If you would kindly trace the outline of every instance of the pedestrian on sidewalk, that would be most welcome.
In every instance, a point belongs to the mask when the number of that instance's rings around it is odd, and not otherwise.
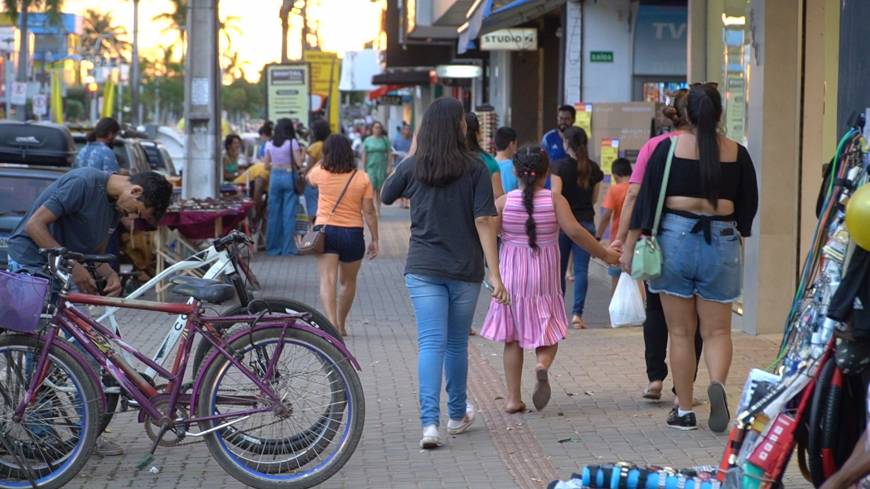
[[[115,139],[120,132],[120,124],[113,118],[107,117],[99,120],[92,131],[88,132],[86,137],[87,143],[78,153],[73,166],[76,168],[88,167],[95,168],[110,174],[119,172],[120,168],[116,156],[111,147]]]
[[[502,190],[506,193],[519,188],[518,180],[514,168],[514,164],[512,160],[517,151],[517,134],[515,130],[509,127],[502,127],[496,130],[495,138],[496,154],[495,158],[499,166],[502,186]]]
[[[646,316],[643,327],[646,371],[649,383],[642,393],[643,398],[652,401],[660,401],[665,380],[668,373],[667,363],[668,329],[659,295],[649,291],[648,283],[644,282],[646,302],[645,308]],[[635,205],[650,157],[660,142],[692,130],[688,115],[688,89],[681,89],[675,93],[671,104],[663,110],[663,115],[671,121],[674,130],[652,138],[644,144],[639,153],[629,183],[621,215],[627,217],[619,222],[616,238],[625,243]],[[695,379],[701,358],[703,343],[700,330],[697,328],[694,341],[696,358]],[[630,268],[631,256],[624,254],[621,260],[623,268]],[[675,396],[674,405],[678,405],[678,400]],[[675,386],[671,391],[676,394]]]
[[[696,419],[693,409],[693,372],[695,367],[694,334],[699,327],[704,341],[704,356],[711,383],[707,390],[710,403],[709,428],[716,433],[726,431],[730,418],[724,386],[732,360],[731,323],[732,303],[740,297],[742,286],[742,237],[749,237],[758,204],[757,181],[753,163],[745,147],[719,134],[718,127],[722,113],[721,97],[715,84],[695,84],[688,94],[688,114],[694,130],[660,143],[649,160],[633,215],[624,253],[631,257],[641,232],[656,233],[663,260],[661,276],[648,282],[650,291],[660,294],[671,340],[670,365],[674,375],[679,405],[668,417],[667,426],[684,430],[696,429]],[[653,230],[661,188],[666,190],[661,226]],[[669,178],[665,179],[665,168],[671,159]]]
[[[364,163],[364,167],[374,189],[376,207],[380,212],[380,192],[387,175],[392,171],[393,162],[392,146],[383,126],[380,122],[376,121],[371,124],[371,135],[366,138],[362,145],[362,154],[361,158]]]
[[[564,131],[564,148],[569,157],[554,162],[551,168],[552,190],[566,198],[575,217],[590,234],[595,235],[594,217],[595,217],[594,205],[598,200],[600,183],[605,176],[597,164],[588,157],[588,137],[582,128],[571,126]],[[589,253],[575,243],[563,232],[559,238],[561,265],[561,283],[563,294],[566,290],[566,281],[565,277],[569,263],[569,257],[573,257],[574,292],[571,324],[577,329],[587,329],[583,316],[588,283],[588,269],[590,258]]]
[[[606,249],[576,220],[566,199],[562,196],[544,188],[549,166],[546,153],[536,144],[521,149],[514,159],[515,172],[519,179],[520,188],[510,192],[496,201],[502,232],[502,243],[499,260],[500,271],[510,296],[508,304],[492,301],[480,335],[491,340],[505,343],[503,358],[507,389],[506,413],[524,412],[527,408],[522,400],[521,381],[524,349],[534,349],[536,353],[536,383],[532,398],[535,408],[540,411],[548,404],[551,392],[547,373],[554,360],[559,342],[565,338],[568,328],[563,295],[560,287],[559,232],[560,228],[574,243],[610,264],[618,263],[622,245],[616,241]]]
[[[237,134],[233,133],[226,136],[224,140],[224,152],[222,158],[222,177],[224,182],[233,182],[240,174],[240,165],[242,145],[242,138]]]
[[[468,335],[484,275],[484,257],[489,267],[487,279],[494,289],[492,295],[498,302],[507,302],[507,295],[499,271],[496,239],[498,222],[489,172],[478,156],[468,150],[464,140],[467,129],[461,102],[452,98],[439,98],[425,110],[417,136],[415,153],[405,160],[384,184],[383,202],[390,205],[402,196],[411,200],[411,238],[405,270],[405,280],[415,312],[418,336],[418,365],[420,416],[423,431],[420,448],[429,449],[442,445],[439,431],[442,376],[447,380],[448,406],[448,433],[456,435],[466,432],[474,421],[474,408],[467,401]]]
[[[632,171],[631,163],[626,158],[617,158],[612,165],[612,176],[613,180],[605,196],[602,206],[603,213],[598,225],[596,239],[601,241],[608,227],[610,227],[610,240],[616,240],[624,201],[627,192]],[[618,264],[607,268],[612,281],[611,296],[614,292],[622,270]]]
[[[482,138],[479,120],[474,112],[469,112],[465,114],[465,120],[467,128],[465,137],[467,146],[470,151],[478,155],[485,165],[488,170],[491,177],[491,182],[494,198],[499,198],[504,192],[502,185],[499,165],[495,158],[486,151],[482,146],[480,142],[481,136]]]
[[[544,135],[540,146],[548,153],[549,161],[553,162],[567,158],[569,156],[564,145],[567,130],[574,125],[576,118],[576,109],[570,105],[563,105],[558,108],[557,115],[557,127],[549,131]]]
[[[336,134],[329,136],[323,146],[323,157],[308,173],[308,182],[318,190],[319,196],[317,222],[325,227],[325,251],[318,256],[321,301],[328,319],[334,324],[342,336],[348,336],[346,321],[354,301],[358,275],[364,255],[371,261],[379,254],[379,232],[377,214],[374,204],[374,191],[367,175],[357,170],[350,140],[345,136]],[[366,250],[363,223],[364,219],[370,233],[370,242]],[[337,283],[341,289],[336,293]]]
[[[314,122],[311,129],[312,137],[311,143],[306,150],[306,157],[304,165],[300,172],[302,178],[306,178],[306,173],[312,169],[323,157],[324,143],[331,133],[331,129],[328,122],[324,118]],[[306,181],[303,197],[304,196],[306,212],[313,227],[316,220],[319,198],[317,188]]]
[[[267,209],[267,253],[271,256],[297,255],[297,248],[294,237],[296,229],[297,211],[299,197],[295,190],[295,181],[298,176],[299,165],[303,160],[304,154],[297,140],[292,120],[284,118],[277,121],[271,141],[266,144],[264,162],[271,171],[270,176]]]

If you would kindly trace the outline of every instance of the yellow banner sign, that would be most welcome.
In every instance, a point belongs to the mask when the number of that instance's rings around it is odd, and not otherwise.
[[[317,51],[304,51],[302,60],[309,65],[311,72],[311,112],[321,111],[328,120],[333,133],[339,132],[340,112],[340,97],[339,90],[341,63],[336,53]]]
[[[588,138],[592,137],[591,127],[592,113],[592,104],[575,103],[576,115],[574,126],[582,128],[585,131]]]

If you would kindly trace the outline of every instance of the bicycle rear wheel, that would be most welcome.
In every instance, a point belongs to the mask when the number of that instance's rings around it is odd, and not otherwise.
[[[56,347],[49,352],[45,377],[20,421],[13,420],[14,411],[24,397],[34,375],[41,346],[35,336],[5,335],[0,338],[0,489],[32,488],[34,483],[41,488],[60,488],[72,479],[86,463],[95,444],[100,412],[96,387],[76,358]]]
[[[274,373],[270,379],[264,379],[265,365],[275,356],[281,335],[281,328],[269,328],[239,338],[228,347],[242,365],[253,370],[283,401],[278,405],[272,405],[255,385],[225,357],[218,357],[206,367],[198,396],[197,411],[199,417],[269,408],[266,412],[249,415],[237,415],[230,418],[200,422],[200,430],[208,430],[233,421],[237,422],[206,435],[206,441],[213,456],[228,473],[241,482],[257,488],[307,488],[322,483],[340,469],[352,455],[361,437],[364,423],[364,398],[359,378],[347,359],[332,345],[318,336],[303,331],[287,329]]]

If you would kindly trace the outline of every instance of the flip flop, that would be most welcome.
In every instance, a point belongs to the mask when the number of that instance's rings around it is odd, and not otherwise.
[[[543,410],[549,402],[551,395],[551,389],[548,378],[548,373],[547,369],[541,368],[536,370],[536,374],[537,382],[534,388],[532,399],[533,400],[533,404],[538,411]]]
[[[710,416],[708,420],[708,425],[712,432],[721,433],[727,430],[730,419],[730,413],[728,407],[725,389],[723,385],[717,382],[712,382],[708,388],[707,391],[710,402]]]
[[[587,329],[587,326],[585,322],[582,318],[575,316],[572,319],[571,323],[574,328],[574,329],[583,330]]]

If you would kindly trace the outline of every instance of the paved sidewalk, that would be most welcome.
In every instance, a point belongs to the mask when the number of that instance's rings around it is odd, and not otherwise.
[[[363,265],[356,304],[351,314],[347,343],[362,365],[361,377],[366,395],[366,429],[358,450],[343,470],[321,487],[333,488],[540,488],[554,478],[566,478],[585,464],[620,461],[678,466],[718,463],[727,437],[706,430],[706,407],[699,407],[699,431],[687,432],[665,429],[664,422],[672,396],[657,404],[641,401],[640,392],[646,384],[643,359],[643,341],[639,328],[614,330],[607,327],[609,280],[602,266],[593,264],[586,318],[594,329],[569,332],[552,370],[553,398],[544,413],[504,414],[501,346],[475,336],[470,343],[470,396],[480,409],[480,420],[468,434],[448,439],[445,448],[423,452],[416,447],[420,436],[416,395],[416,335],[412,309],[401,278],[408,240],[407,210],[383,208],[381,257]],[[111,426],[113,439],[125,445],[125,457],[93,458],[70,487],[91,488],[235,488],[241,485],[221,471],[202,443],[158,450],[155,462],[161,473],[136,472],[135,466],[151,446],[132,412],[118,414]],[[289,296],[319,305],[316,264],[313,258],[272,258],[258,255],[253,266],[264,288],[260,296]],[[779,339],[775,337],[752,337],[736,333],[734,362],[728,387],[732,408],[749,368],[766,364],[773,358]],[[135,311],[125,315],[121,326],[129,341],[146,351],[154,350],[170,324],[165,316]],[[533,354],[528,354],[524,383],[527,404],[531,405]],[[792,468],[786,487],[810,487]],[[696,397],[704,397],[707,373],[702,367]],[[478,328],[489,302],[483,292],[477,313]]]

